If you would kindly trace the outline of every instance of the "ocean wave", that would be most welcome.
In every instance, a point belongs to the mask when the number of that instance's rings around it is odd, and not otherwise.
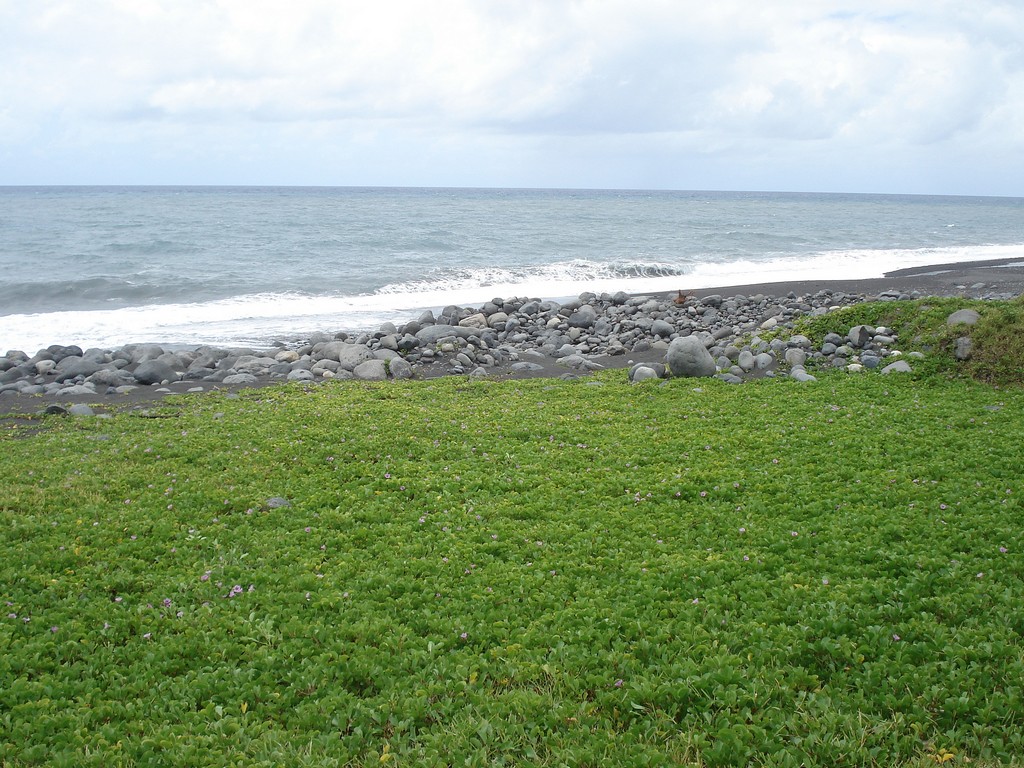
[[[553,283],[581,283],[641,278],[663,278],[684,276],[691,267],[687,264],[671,264],[662,262],[616,261],[605,263],[581,259],[573,259],[549,264],[529,265],[517,268],[498,266],[446,269],[437,269],[430,275],[422,279],[384,285],[375,292],[381,295],[397,295],[434,294],[444,292],[460,292],[511,286],[543,285]]]
[[[314,331],[373,331],[386,321],[405,322],[427,309],[436,310],[448,305],[478,306],[495,297],[522,297],[565,300],[586,291],[649,294],[750,284],[810,280],[846,280],[878,278],[895,269],[1009,258],[1024,258],[1024,245],[1006,246],[970,246],[931,249],[845,250],[827,251],[805,257],[782,254],[755,260],[715,261],[711,258],[683,264],[661,262],[625,261],[604,264],[579,259],[523,269],[455,269],[436,273],[431,279],[390,284],[366,293],[272,291],[248,293],[210,300],[71,311],[56,311],[0,315],[0,346],[32,352],[53,343],[75,343],[85,347],[110,348],[137,341],[171,344],[269,347],[276,340],[286,341],[304,338]]]
[[[0,313],[4,314],[44,312],[58,310],[124,307],[150,303],[170,303],[202,297],[208,286],[202,281],[180,276],[173,280],[157,279],[141,275],[121,276],[99,275],[68,280],[58,279],[12,282],[0,284]]]

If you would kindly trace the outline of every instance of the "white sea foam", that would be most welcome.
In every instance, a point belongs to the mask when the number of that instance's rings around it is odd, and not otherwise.
[[[309,295],[294,293],[258,293],[199,303],[156,304],[108,310],[72,311],[0,316],[0,345],[5,349],[21,349],[30,353],[54,343],[113,349],[126,343],[153,342],[166,344],[268,347],[274,340],[287,341],[302,338],[314,331],[358,331],[374,329],[385,321],[404,322],[425,310],[451,305],[476,306],[492,298],[513,296],[558,299],[574,297],[585,291],[600,292],[657,293],[747,284],[813,280],[844,280],[880,278],[888,271],[939,264],[1021,257],[1024,253],[1024,246],[975,246],[906,250],[855,250],[823,252],[812,256],[781,256],[764,260],[711,261],[677,265],[661,262],[603,264],[578,259],[519,271],[502,268],[464,269],[430,280],[388,285],[368,295]]]

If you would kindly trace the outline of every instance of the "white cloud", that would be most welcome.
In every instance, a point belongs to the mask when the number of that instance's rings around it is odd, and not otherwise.
[[[1024,7],[1008,0],[785,0],[756,4],[741,0],[377,0],[93,0],[0,1],[0,159],[21,175],[6,181],[54,180],[53,173],[71,157],[89,169],[103,158],[116,169],[119,153],[160,173],[162,157],[196,158],[191,174],[209,168],[240,177],[261,161],[269,175],[305,168],[315,177],[316,157],[335,158],[346,172],[323,177],[321,183],[374,183],[374,169],[389,169],[379,183],[462,183],[549,183],[572,183],[572,177],[628,187],[655,178],[665,186],[687,186],[693,176],[683,169],[672,182],[670,167],[698,169],[743,183],[742,167],[758,167],[782,189],[798,164],[819,168],[824,156],[841,176],[844,160],[851,180],[861,174],[865,156],[889,164],[929,146],[948,163],[982,145],[1020,162],[1024,157],[1021,120],[1024,81]],[[392,158],[406,157],[407,182]]]

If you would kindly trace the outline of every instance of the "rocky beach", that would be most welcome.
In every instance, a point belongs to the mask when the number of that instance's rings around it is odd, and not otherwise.
[[[585,293],[570,301],[552,301],[526,297],[496,298],[477,307],[449,306],[401,324],[386,323],[371,333],[323,332],[301,340],[281,341],[266,349],[182,348],[177,345],[131,344],[115,349],[87,349],[59,343],[37,351],[9,350],[0,360],[0,413],[102,409],[144,404],[171,394],[242,388],[289,382],[380,381],[455,375],[506,377],[575,377],[606,368],[628,369],[631,381],[675,375],[716,376],[733,384],[759,376],[787,376],[809,382],[815,378],[803,367],[808,360],[851,369],[907,370],[914,361],[904,358],[889,328],[841,328],[815,348],[805,337],[785,333],[798,318],[865,301],[886,301],[936,296],[1007,299],[1024,293],[1024,261],[1006,260],[939,265],[889,273],[882,279],[742,285],[648,296]]]

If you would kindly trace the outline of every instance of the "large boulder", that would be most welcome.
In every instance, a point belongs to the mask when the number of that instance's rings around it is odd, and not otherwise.
[[[55,369],[56,377],[56,381],[62,382],[74,379],[79,376],[88,377],[104,367],[103,365],[91,360],[78,356],[69,356],[61,359],[56,365]]]
[[[160,384],[166,381],[171,382],[177,381],[182,377],[172,367],[163,362],[153,359],[140,363],[133,372],[133,376],[138,383],[146,385]]]
[[[375,359],[371,359],[362,362],[354,368],[353,372],[356,378],[365,381],[383,381],[387,379],[387,368],[384,360]]]
[[[714,376],[716,372],[715,360],[700,339],[694,336],[688,336],[675,339],[670,344],[666,354],[666,361],[672,375],[676,377],[707,377]]]
[[[461,338],[467,338],[477,334],[479,330],[460,326],[440,325],[431,325],[423,328],[414,335],[421,344],[430,345],[435,344],[441,339],[449,336],[453,336]]]
[[[568,318],[568,325],[571,327],[584,329],[593,327],[598,317],[596,309],[588,303],[577,308]]]
[[[397,379],[410,379],[413,375],[412,367],[408,361],[400,357],[392,358],[388,363],[388,370],[392,378]]]

